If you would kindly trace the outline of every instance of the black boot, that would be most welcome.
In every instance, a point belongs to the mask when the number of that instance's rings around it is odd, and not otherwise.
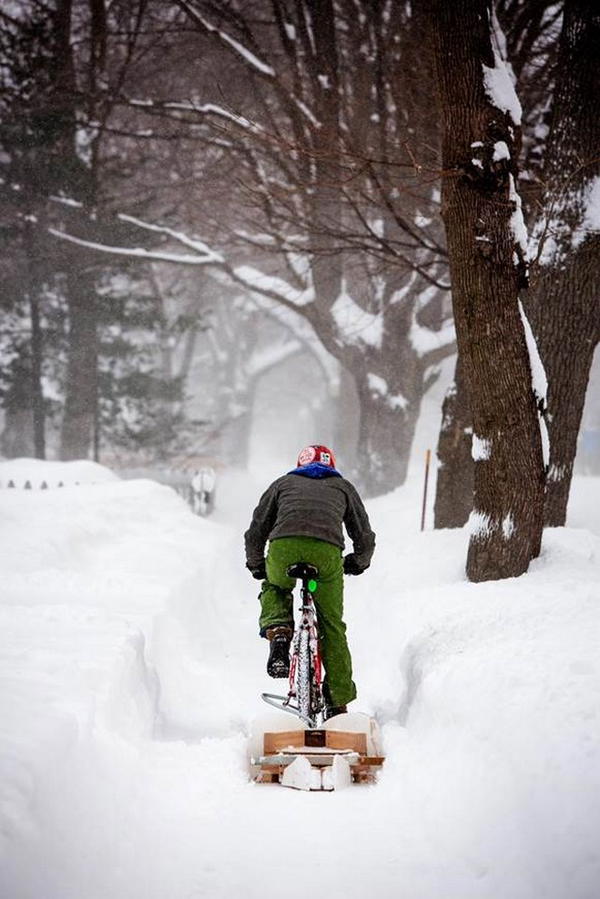
[[[286,678],[289,676],[290,660],[289,656],[292,633],[290,628],[283,626],[269,628],[266,632],[267,639],[270,641],[270,650],[267,665],[267,672],[271,678]]]
[[[337,715],[347,713],[347,705],[332,707],[326,707],[324,714],[324,719],[325,721],[330,719]]]

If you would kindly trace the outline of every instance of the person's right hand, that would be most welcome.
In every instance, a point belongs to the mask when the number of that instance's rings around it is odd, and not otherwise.
[[[359,575],[363,573],[368,566],[363,566],[359,565],[354,554],[350,552],[343,560],[343,569],[345,574],[350,575]]]

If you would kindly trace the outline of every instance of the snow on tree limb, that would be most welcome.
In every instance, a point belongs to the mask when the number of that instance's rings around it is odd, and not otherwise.
[[[274,69],[265,63],[255,54],[245,46],[226,32],[209,22],[196,10],[192,8],[186,0],[175,0],[180,9],[186,13],[194,23],[200,26],[206,33],[211,34],[218,38],[221,42],[226,44],[246,63],[254,70],[263,76],[274,77],[275,73]]]
[[[325,348],[322,342],[317,336],[311,323],[301,312],[288,305],[284,305],[276,300],[255,292],[252,296],[251,302],[268,316],[288,330],[291,334],[317,361],[331,390],[336,390],[339,386],[340,372],[338,363]]]
[[[216,258],[197,255],[193,256],[188,256],[157,251],[150,251],[143,248],[136,248],[116,247],[82,239],[50,227],[47,232],[57,238],[91,250],[115,256],[128,257],[152,261],[191,265],[200,265],[215,264]]]
[[[501,111],[509,114],[514,124],[520,126],[522,119],[522,108],[515,90],[511,69],[504,57],[506,48],[504,36],[494,13],[492,23],[494,63],[494,68],[482,64],[484,79],[484,88],[490,102]]]
[[[206,116],[214,116],[222,118],[251,132],[262,133],[263,129],[258,123],[250,120],[239,114],[220,105],[212,103],[198,104],[191,101],[158,101],[147,99],[132,98],[125,101],[126,105],[150,112],[154,111],[183,112]]]
[[[313,289],[298,290],[279,277],[272,275],[268,275],[249,265],[241,265],[230,268],[230,273],[236,281],[251,290],[285,303],[298,309],[313,302],[315,298]]]
[[[135,225],[140,228],[154,232],[166,234],[177,241],[194,250],[199,254],[211,259],[216,263],[221,263],[225,261],[222,255],[214,252],[202,241],[195,238],[191,238],[183,232],[177,231],[167,226],[162,226],[151,223],[145,222],[132,216],[124,214],[120,214],[116,217],[121,221]]]
[[[335,322],[338,333],[343,340],[345,344],[363,344],[378,348],[382,346],[384,322],[381,312],[373,313],[367,311],[356,303],[348,291],[344,282],[337,298],[331,308],[331,313]]]
[[[79,209],[83,208],[83,203],[73,198],[60,195],[51,195],[49,198],[50,201],[56,203],[70,207]]]
[[[418,357],[428,357],[433,354],[444,353],[438,360],[439,361],[456,350],[456,334],[453,320],[448,322],[440,329],[436,331],[418,324],[414,315],[408,338]]]
[[[83,239],[53,228],[48,228],[48,233],[57,238],[92,250],[110,255],[177,264],[190,265],[212,265],[218,268],[234,282],[252,292],[259,294],[297,311],[309,306],[314,300],[313,288],[299,289],[279,277],[267,274],[249,265],[231,266],[221,254],[210,249],[204,242],[168,227],[145,222],[132,216],[121,214],[116,217],[122,221],[152,232],[163,234],[195,251],[195,256],[138,248],[117,247]]]

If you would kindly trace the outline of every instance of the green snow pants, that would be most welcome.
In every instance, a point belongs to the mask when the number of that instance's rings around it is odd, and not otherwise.
[[[263,581],[259,598],[261,603],[260,632],[263,637],[268,627],[285,625],[294,628],[292,589],[296,581],[287,576],[287,567],[301,561],[315,566],[319,569],[318,586],[314,594],[322,661],[325,669],[323,691],[326,704],[332,707],[345,705],[356,697],[356,688],[352,678],[352,662],[346,638],[346,626],[342,619],[343,611],[343,570],[341,549],[333,544],[311,537],[282,537],[270,542],[266,560],[267,579]]]

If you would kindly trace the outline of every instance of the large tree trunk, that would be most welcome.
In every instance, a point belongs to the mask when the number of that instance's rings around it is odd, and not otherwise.
[[[565,526],[567,509],[581,421],[594,350],[600,336],[598,317],[600,274],[599,260],[600,242],[597,238],[588,241],[587,251],[575,253],[565,261],[559,273],[552,269],[544,274],[539,283],[540,302],[547,306],[538,319],[545,317],[538,332],[538,342],[548,377],[548,426],[550,441],[550,460],[545,507],[545,523],[549,526]]]
[[[98,395],[98,348],[96,299],[93,274],[71,270],[67,277],[67,294],[69,314],[69,339],[65,405],[61,437],[61,458],[67,460],[71,459],[88,458],[94,441]]]
[[[44,459],[46,454],[45,424],[45,406],[42,379],[43,353],[43,340],[40,313],[40,297],[43,281],[40,269],[40,248],[30,220],[25,228],[25,245],[27,252],[27,265],[26,286],[30,317],[31,334],[30,347],[30,402],[33,421],[33,450],[35,458]],[[31,221],[35,215],[30,213]]]
[[[31,330],[31,390],[33,421],[33,437],[35,458],[44,459],[46,454],[45,439],[45,409],[42,380],[42,332],[40,320],[39,299],[33,292],[29,295]]]
[[[460,364],[457,360],[454,382],[447,392],[442,408],[442,422],[437,449],[438,463],[436,494],[434,509],[435,528],[453,528],[465,526],[473,507],[473,492],[472,427],[471,414],[466,383]]]
[[[354,376],[359,402],[359,443],[358,466],[356,476],[367,496],[373,497],[390,491],[403,484],[406,478],[414,436],[423,397],[438,377],[437,363],[451,352],[452,346],[447,344],[420,353],[410,340],[408,326],[402,329],[398,319],[412,311],[410,304],[407,309],[399,311],[389,326],[389,333],[383,337],[381,347],[373,347],[358,357],[346,357],[346,363]],[[402,335],[402,340],[394,339],[398,334]]]
[[[26,407],[14,408],[5,406],[4,425],[0,439],[0,452],[8,459],[35,456],[33,436],[31,408]]]
[[[467,575],[473,582],[515,576],[527,570],[530,560],[539,554],[542,530],[544,477],[541,438],[525,334],[518,307],[520,272],[513,259],[517,248],[510,218],[518,213],[514,184],[518,147],[514,140],[519,131],[515,117],[495,106],[484,87],[484,66],[509,79],[500,59],[494,56],[491,39],[491,3],[487,0],[431,0],[432,20],[443,121],[443,157],[442,212],[446,229],[459,353],[469,388],[473,418],[475,455],[474,517],[467,561]],[[493,93],[488,80],[488,88],[496,103],[502,102]]]
[[[333,445],[339,457],[343,458],[345,470],[354,472],[358,466],[358,429],[357,425],[359,405],[355,382],[351,375],[344,367],[339,366],[339,383],[335,392],[329,397],[327,405],[327,411],[333,423]]]
[[[540,270],[531,304],[532,321],[549,380],[548,419],[550,442],[550,461],[545,514],[546,524],[564,526],[584,400],[595,346],[600,338],[600,230],[591,210],[598,199],[600,180],[600,116],[598,110],[600,91],[600,12],[591,10],[588,0],[566,0],[560,44],[555,95],[544,175],[545,191],[544,206],[549,220],[538,223],[539,232],[544,232]]]
[[[99,444],[98,420],[98,346],[95,274],[89,253],[75,252],[66,256],[66,297],[69,321],[69,336],[65,393],[65,404],[61,435],[61,459],[97,457]],[[64,173],[70,194],[80,200],[90,209],[94,209],[97,201],[98,147],[102,126],[98,129],[89,146],[90,160],[83,163],[77,149],[78,88],[73,53],[72,35],[74,10],[72,0],[62,0],[57,4],[56,25],[62,49],[57,62],[55,101],[63,116]],[[88,113],[102,124],[103,111],[97,101],[95,87],[104,56],[104,3],[90,2],[91,24],[91,53],[86,73],[91,97]],[[86,228],[94,230],[91,221],[86,221]]]
[[[4,414],[4,427],[0,439],[0,452],[8,458],[30,457],[35,454],[34,446],[31,369],[29,354],[23,346],[18,362],[13,363],[12,369],[13,375],[11,385],[3,398]]]

